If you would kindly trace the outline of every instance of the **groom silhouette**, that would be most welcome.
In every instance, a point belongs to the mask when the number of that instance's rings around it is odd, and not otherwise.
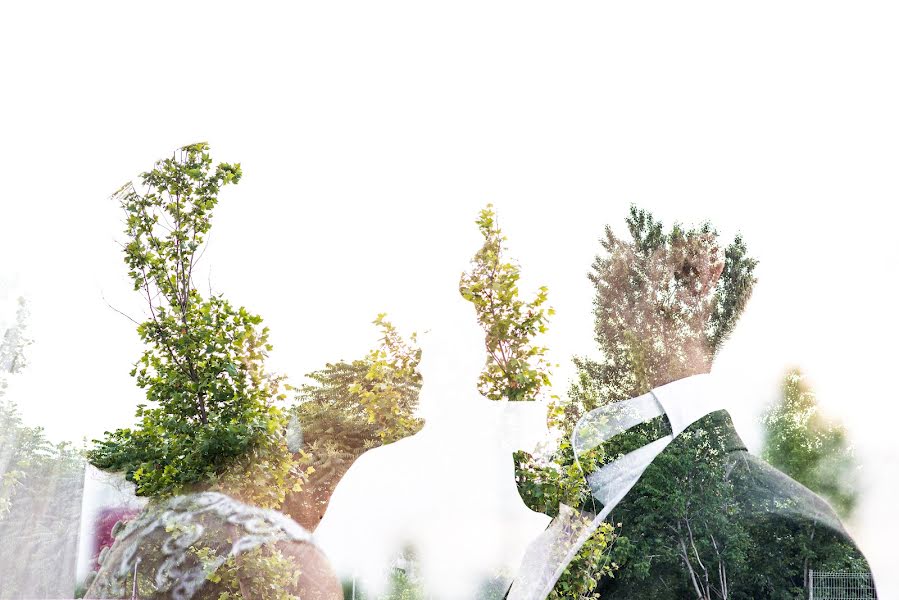
[[[542,600],[555,590],[566,573],[597,574],[598,584],[590,593],[608,600],[651,599],[806,598],[809,574],[814,570],[848,572],[860,582],[871,580],[867,562],[826,500],[748,452],[726,410],[740,385],[709,375],[717,349],[733,328],[752,290],[754,264],[740,238],[722,253],[711,225],[689,230],[676,226],[667,234],[649,213],[633,208],[628,223],[633,241],[620,240],[607,228],[604,256],[597,257],[591,279],[598,289],[595,302],[597,339],[605,355],[604,362],[580,361],[582,372],[596,384],[594,401],[569,429],[571,444],[579,464],[597,464],[585,473],[589,494],[582,506],[561,507],[558,516],[530,547],[507,597],[511,600]],[[574,560],[602,523],[614,523],[616,540],[601,558]],[[575,414],[585,407],[571,403],[567,408]],[[613,564],[611,577],[604,573]]]

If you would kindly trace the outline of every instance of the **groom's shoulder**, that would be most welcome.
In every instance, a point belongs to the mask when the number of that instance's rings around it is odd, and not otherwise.
[[[747,514],[760,519],[775,518],[821,526],[842,537],[849,536],[835,511],[826,500],[805,486],[760,458],[746,450],[732,452],[733,468],[733,482],[747,510]]]
[[[726,450],[729,464],[727,470],[745,518],[757,520],[779,520],[796,525],[812,525],[817,528],[822,527],[841,538],[849,537],[838,515],[826,500],[799,482],[750,452],[738,434],[727,411],[723,410],[711,413],[693,425],[690,429],[705,429],[716,432],[722,446]]]

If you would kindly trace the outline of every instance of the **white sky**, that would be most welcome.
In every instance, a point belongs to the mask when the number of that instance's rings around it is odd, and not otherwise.
[[[620,228],[631,201],[652,210],[666,222],[710,219],[728,239],[739,229],[760,261],[756,294],[715,369],[736,381],[732,413],[752,446],[759,442],[753,421],[788,364],[805,368],[826,409],[846,420],[864,464],[867,498],[852,528],[875,567],[884,596],[899,595],[899,577],[891,567],[899,527],[892,505],[898,491],[895,385],[897,214],[899,7],[887,2],[624,3],[366,2],[272,4],[64,2],[32,2],[0,6],[0,309],[0,321],[12,319],[15,296],[25,294],[33,305],[32,369],[14,388],[28,420],[45,425],[52,438],[78,439],[129,423],[141,394],[127,374],[140,349],[132,325],[102,300],[138,316],[142,305],[130,287],[117,245],[122,217],[109,193],[179,145],[207,139],[217,160],[242,162],[246,178],[223,195],[206,257],[214,289],[265,317],[276,346],[271,363],[294,380],[329,360],[358,357],[375,341],[374,315],[386,310],[403,331],[427,329],[479,242],[473,219],[487,201],[495,204],[512,253],[523,265],[525,290],[545,283],[558,313],[546,342],[561,365],[556,381],[565,389],[571,355],[592,352],[591,287],[585,276],[606,222]]]

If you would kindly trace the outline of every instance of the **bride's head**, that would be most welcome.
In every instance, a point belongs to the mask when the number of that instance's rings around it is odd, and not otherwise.
[[[488,417],[498,424],[497,434],[503,437],[501,441],[512,450],[523,449],[530,450],[546,437],[546,402],[526,402],[488,401],[478,390],[479,378],[488,360],[484,332],[478,322],[474,306],[460,296],[456,296],[455,302],[444,305],[441,312],[435,316],[421,337],[422,359],[418,367],[423,379],[420,400],[420,414],[432,425],[443,423],[452,426]]]
[[[433,312],[419,339],[422,353],[419,371],[422,376],[422,386],[420,400],[420,414],[428,421],[438,420],[449,413],[464,411],[473,403],[485,401],[478,392],[478,380],[487,359],[483,332],[478,324],[473,306],[456,294],[454,300],[440,303],[440,310]]]
[[[448,302],[442,306],[447,309],[434,315],[420,337],[422,357],[419,367],[425,385],[434,384],[438,386],[449,385],[460,391],[470,392],[476,389],[478,379],[487,359],[483,332],[478,324],[473,306],[460,297],[454,302]]]

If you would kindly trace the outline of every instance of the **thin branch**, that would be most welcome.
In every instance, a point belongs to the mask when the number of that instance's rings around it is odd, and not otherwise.
[[[686,545],[683,536],[679,534],[678,536],[678,540],[680,548],[680,555],[686,567],[695,591],[697,595],[697,598],[702,599],[703,595],[696,576],[695,571],[689,559]],[[677,529],[681,529],[679,525]]]
[[[492,266],[492,270],[488,280],[490,283],[490,292],[489,296],[490,300],[490,310],[495,322],[499,319],[496,314],[496,304],[494,301],[494,295],[495,289],[493,284],[495,283],[497,275],[497,270],[500,262],[501,246],[501,242],[498,242],[497,246],[496,259]],[[508,363],[508,358],[506,357],[504,349],[502,345],[502,340],[500,340],[498,344],[500,350],[503,358],[502,370],[507,377],[509,377],[508,371],[505,367]]]
[[[188,275],[188,282],[195,288],[197,287],[193,283],[192,275],[194,266],[199,263],[209,246],[209,239],[211,234],[207,232],[207,237],[198,256],[196,250],[192,251]],[[196,243],[196,229],[194,229],[193,243]],[[211,288],[211,283],[210,286],[210,296],[212,295]]]
[[[141,264],[141,270],[144,277],[144,287],[150,307],[151,316],[156,326],[156,328],[164,347],[173,361],[179,368],[183,369],[183,366],[176,356],[170,345],[165,340],[164,330],[159,322],[154,310],[150,294],[149,284],[144,267]]]
[[[101,297],[104,302],[109,308],[130,320],[130,321],[139,326],[142,324],[129,315],[111,305],[106,299],[104,295],[101,290]]]
[[[689,536],[690,543],[695,557],[699,565],[703,572],[705,583],[705,589],[707,590],[709,586],[709,575],[706,567],[700,557],[695,542],[694,536],[688,519],[684,519]]]

